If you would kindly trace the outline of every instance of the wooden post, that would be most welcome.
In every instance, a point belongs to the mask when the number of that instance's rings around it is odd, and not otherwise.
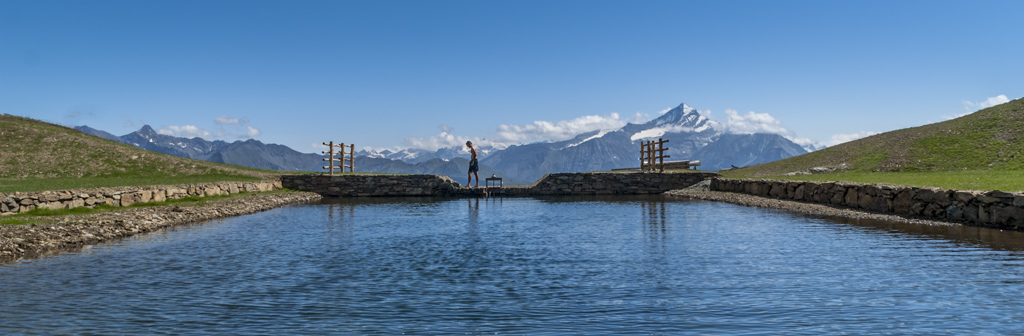
[[[664,172],[664,159],[669,157],[671,156],[664,155],[664,151],[668,149],[663,146],[663,144],[669,142],[669,140],[663,140],[659,137],[658,144],[658,150],[657,148],[658,154],[659,163],[658,166],[660,172]]]
[[[647,147],[649,164],[648,165],[649,171],[653,171],[657,169],[656,162],[654,146],[654,140],[650,141]]]
[[[641,171],[647,171],[649,168],[649,156],[647,156],[648,152],[647,150],[648,144],[647,142],[641,142],[640,153],[641,154],[640,161],[640,167]]]
[[[330,165],[322,167],[329,170],[330,175],[334,175],[334,161],[336,161],[334,156],[335,154],[334,150],[335,146],[332,140],[328,143],[326,142],[322,144],[329,147],[329,151],[322,151],[322,153],[329,154],[328,158],[324,158],[323,161],[328,161]]]
[[[354,172],[354,144],[349,144],[347,147],[343,142],[340,146],[341,148],[341,152],[340,156],[341,162],[341,166],[340,168],[343,174],[346,168],[348,168],[350,172]]]

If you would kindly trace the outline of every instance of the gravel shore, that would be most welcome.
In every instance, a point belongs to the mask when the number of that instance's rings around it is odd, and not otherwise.
[[[196,206],[160,206],[124,209],[109,212],[85,215],[72,215],[45,219],[45,224],[6,225],[0,226],[0,262],[7,262],[26,257],[32,257],[69,249],[90,245],[169,227],[227,217],[256,213],[285,205],[303,203],[321,199],[321,195],[305,192],[282,192],[278,193],[258,193],[212,201],[208,204]]]
[[[840,208],[818,204],[814,204],[783,200],[737,193],[702,190],[700,187],[691,189],[684,189],[668,191],[664,195],[691,199],[724,202],[747,206],[785,210],[813,215],[832,216],[859,219],[868,219],[932,225],[959,225],[961,224],[940,221],[928,220],[886,214],[882,214],[846,208]]]

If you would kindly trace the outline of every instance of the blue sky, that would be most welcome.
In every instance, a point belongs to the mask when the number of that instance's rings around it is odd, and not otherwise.
[[[942,121],[989,105],[1024,96],[1024,27],[1020,22],[1024,1],[265,1],[6,1],[0,2],[0,112],[72,126],[85,125],[122,135],[148,124],[164,133],[230,141],[249,137],[306,152],[319,152],[314,144],[330,140],[375,148],[434,147],[472,140],[495,145],[562,139],[577,132],[648,120],[684,102],[737,131],[779,132],[798,140],[832,144],[841,139]]]

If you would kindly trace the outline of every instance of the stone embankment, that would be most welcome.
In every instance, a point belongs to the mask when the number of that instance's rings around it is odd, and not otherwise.
[[[660,173],[646,172],[624,173],[568,173],[548,174],[532,186],[530,192],[530,196],[541,195],[605,195],[628,194],[659,194],[670,190],[685,188],[712,177],[721,176],[717,173],[701,172],[695,171],[691,172],[672,172]]]
[[[373,197],[396,196],[452,196],[457,194],[460,187],[458,183],[445,176],[420,174],[396,175],[374,174],[341,174],[337,175],[285,175],[281,176],[282,186],[290,189],[314,192],[325,196],[336,197]]]
[[[212,201],[208,204],[197,206],[163,206],[120,209],[116,211],[86,215],[67,216],[48,220],[43,224],[9,225],[0,226],[0,261],[9,261],[98,243],[170,227],[221,218],[254,213],[285,205],[301,203],[319,200],[321,196],[313,193],[299,192],[280,192],[276,193],[259,193]]]
[[[840,182],[817,182],[774,180],[714,178],[710,184],[710,190],[739,193],[785,200],[789,200],[862,210],[905,217],[961,223],[976,226],[1008,230],[1024,231],[1024,193],[1013,193],[998,191],[979,191],[912,187],[881,184],[863,184]]]
[[[220,182],[171,186],[145,186],[48,191],[30,192],[0,193],[0,216],[30,211],[37,208],[56,209],[67,209],[85,206],[91,207],[96,205],[129,206],[136,203],[155,202],[161,202],[170,199],[178,199],[190,196],[208,196],[232,194],[240,192],[253,192],[277,190],[281,188],[281,182],[277,180],[266,180],[253,182]]]
[[[716,173],[692,171],[659,173],[641,172],[615,172],[565,173],[549,174],[530,186],[518,186],[499,188],[465,188],[445,176],[431,175],[382,175],[354,174],[332,175],[282,175],[282,185],[290,189],[314,192],[331,197],[377,197],[400,196],[445,196],[466,197],[483,196],[487,192],[497,195],[506,196],[583,195],[657,194],[670,190],[684,188],[709,178],[720,176]]]

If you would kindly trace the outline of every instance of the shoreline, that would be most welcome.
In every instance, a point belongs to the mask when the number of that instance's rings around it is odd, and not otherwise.
[[[215,200],[208,204],[196,206],[177,206],[171,205],[124,209],[102,213],[82,215],[70,215],[57,217],[51,222],[40,224],[4,225],[0,226],[0,263],[8,263],[24,258],[32,258],[54,253],[107,242],[170,227],[223,218],[250,214],[288,205],[305,203],[322,199],[321,195],[308,192],[285,192],[268,194],[260,193],[221,200]]]
[[[95,214],[59,216],[51,222],[45,223],[0,226],[0,263],[10,263],[26,258],[34,258],[108,242],[171,227],[187,225],[222,218],[251,214],[289,205],[306,203],[323,199],[319,193],[296,191],[270,194],[259,193],[221,200],[198,206],[177,206],[171,205],[125,209]],[[694,188],[671,190],[661,194],[668,197],[729,203],[744,206],[777,209],[810,215],[829,216],[853,219],[866,219],[918,224],[954,226],[963,224],[871,212],[859,209],[841,208],[826,205],[771,198],[738,193],[704,190],[699,185]]]
[[[959,226],[964,225],[960,223],[917,218],[888,214],[876,213],[858,209],[846,208],[840,208],[826,205],[771,198],[730,192],[704,190],[695,188],[674,190],[662,194],[666,196],[677,197],[698,200],[722,202],[746,206],[790,211],[810,215],[841,217],[851,219],[866,219],[928,225]]]

